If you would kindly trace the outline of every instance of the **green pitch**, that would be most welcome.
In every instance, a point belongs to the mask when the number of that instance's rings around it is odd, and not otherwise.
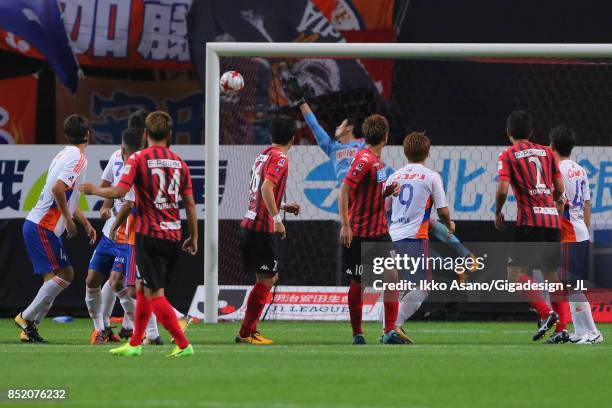
[[[259,329],[278,343],[273,346],[235,345],[232,340],[239,324],[193,325],[188,334],[197,353],[189,359],[170,359],[163,357],[172,350],[170,346],[146,346],[141,357],[128,358],[114,357],[108,354],[109,346],[91,346],[87,344],[91,328],[90,321],[82,319],[70,324],[56,324],[47,319],[41,327],[41,333],[51,344],[20,344],[17,340],[18,333],[10,320],[0,320],[0,386],[5,394],[7,388],[68,388],[68,399],[53,405],[71,407],[209,407],[283,408],[366,407],[465,408],[609,406],[609,384],[612,362],[612,326],[599,324],[607,342],[595,346],[549,345],[530,341],[536,324],[530,323],[415,323],[408,325],[408,332],[418,344],[407,346],[383,346],[378,343],[380,324],[366,324],[367,346],[351,346],[349,323],[262,323]],[[9,404],[2,394],[0,406],[48,406],[41,403]]]

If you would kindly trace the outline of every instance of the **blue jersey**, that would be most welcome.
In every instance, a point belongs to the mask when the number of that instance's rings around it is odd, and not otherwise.
[[[331,161],[338,184],[343,181],[350,167],[352,161],[356,153],[365,147],[365,143],[362,138],[346,144],[343,144],[331,138],[325,130],[321,127],[312,111],[304,116],[306,122],[312,131],[320,148],[328,155]]]

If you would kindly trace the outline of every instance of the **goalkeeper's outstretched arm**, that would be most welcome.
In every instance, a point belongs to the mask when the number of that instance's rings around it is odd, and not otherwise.
[[[308,103],[304,102],[305,103],[300,104],[300,110],[306,122],[313,133],[318,144],[324,152],[328,155],[330,155],[333,142],[331,138],[327,132],[321,127],[317,120]]]

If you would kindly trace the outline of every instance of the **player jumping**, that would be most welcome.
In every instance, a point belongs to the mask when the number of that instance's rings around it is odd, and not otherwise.
[[[56,297],[69,286],[74,277],[74,272],[63,246],[61,237],[65,230],[69,239],[75,237],[78,231],[73,219],[73,215],[84,227],[92,245],[96,242],[96,231],[78,208],[79,188],[85,177],[87,162],[85,152],[90,136],[89,124],[86,118],[80,115],[74,114],[67,117],[63,124],[64,132],[69,144],[56,155],[50,165],[42,192],[36,205],[27,216],[23,226],[23,235],[27,251],[34,268],[34,274],[42,276],[44,282],[31,304],[15,317],[15,324],[22,330],[20,340],[28,342],[44,342],[43,338],[39,335],[37,326],[49,311]]]
[[[186,211],[190,236],[183,242],[182,249],[192,255],[196,254],[198,237],[196,209],[193,197],[189,169],[184,161],[167,147],[171,135],[172,121],[168,113],[157,111],[148,115],[145,124],[148,147],[132,155],[124,166],[123,174],[116,187],[99,188],[89,182],[81,186],[83,192],[107,198],[123,198],[134,185],[136,193],[136,258],[139,283],[136,306],[134,332],[129,342],[120,347],[110,350],[112,355],[135,356],[142,354],[141,344],[147,323],[152,312],[173,337],[177,345],[169,356],[178,357],[185,357],[193,354],[193,348],[183,333],[173,309],[166,299],[164,289],[166,280],[173,270],[180,246],[181,236],[181,225],[179,209],[179,194],[183,200]]]
[[[428,256],[430,214],[433,206],[436,210],[440,221],[452,234],[456,227],[451,219],[441,177],[438,173],[428,168],[424,164],[429,155],[431,140],[422,132],[413,132],[406,136],[403,143],[404,153],[409,163],[391,175],[387,181],[387,186],[396,182],[399,186],[399,195],[387,197],[387,207],[391,207],[392,212],[389,233],[396,246],[396,252],[414,257]],[[427,291],[416,289],[404,295],[401,301],[395,327],[396,333],[404,333],[402,326],[407,319],[414,315],[428,295]],[[425,270],[411,271],[411,279],[427,279]]]
[[[272,145],[266,148],[256,159],[252,168],[249,190],[249,208],[241,223],[240,237],[242,254],[246,272],[255,274],[256,282],[249,295],[244,319],[239,332],[235,339],[236,343],[244,343],[256,345],[264,345],[273,344],[273,341],[261,335],[257,329],[257,323],[273,286],[278,278],[278,268],[280,239],[285,239],[286,233],[280,213],[280,209],[298,216],[301,207],[296,203],[286,204],[281,202],[285,189],[289,166],[287,153],[293,144],[295,132],[295,120],[285,116],[280,116],[273,119],[270,129],[270,133]]]
[[[526,286],[534,283],[528,274],[534,267],[542,270],[546,278],[551,281],[557,280],[556,272],[560,255],[555,244],[546,246],[540,251],[526,251],[525,246],[517,243],[534,242],[555,243],[561,240],[559,213],[559,208],[564,202],[564,187],[557,161],[550,148],[529,141],[533,133],[532,116],[524,111],[514,111],[507,117],[507,134],[512,145],[500,154],[498,160],[498,182],[496,194],[495,227],[501,231],[506,227],[502,210],[506,201],[510,183],[516,198],[518,210],[514,239],[515,244],[511,247],[507,270],[509,280]],[[570,307],[565,299],[558,298],[552,301],[552,312],[539,291],[519,291],[528,303],[537,311],[541,321],[541,325],[533,337],[534,342],[541,339],[551,327],[556,326],[556,330],[549,340],[556,342],[567,335],[565,331]]]
[[[586,279],[588,270],[590,237],[589,230],[591,212],[589,183],[585,169],[569,158],[576,141],[575,132],[564,126],[557,126],[551,130],[549,134],[550,146],[558,162],[563,181],[566,199],[561,218],[561,237],[563,253],[564,269],[569,272],[569,280]],[[575,292],[570,295],[570,309],[575,333],[568,337],[564,335],[557,338],[561,341],[567,340],[579,344],[593,344],[603,342],[603,336],[595,325],[589,301],[582,292]]]

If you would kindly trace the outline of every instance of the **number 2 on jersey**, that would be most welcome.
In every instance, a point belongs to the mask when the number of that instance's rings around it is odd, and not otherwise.
[[[154,168],[151,170],[154,175],[158,177],[159,181],[159,187],[154,203],[157,204],[166,203],[167,201],[166,197],[171,195],[174,196],[174,203],[178,203],[178,197],[180,189],[180,183],[181,173],[180,169],[170,169],[170,171],[173,171],[172,177],[166,191],[166,173],[162,169],[158,168]]]

